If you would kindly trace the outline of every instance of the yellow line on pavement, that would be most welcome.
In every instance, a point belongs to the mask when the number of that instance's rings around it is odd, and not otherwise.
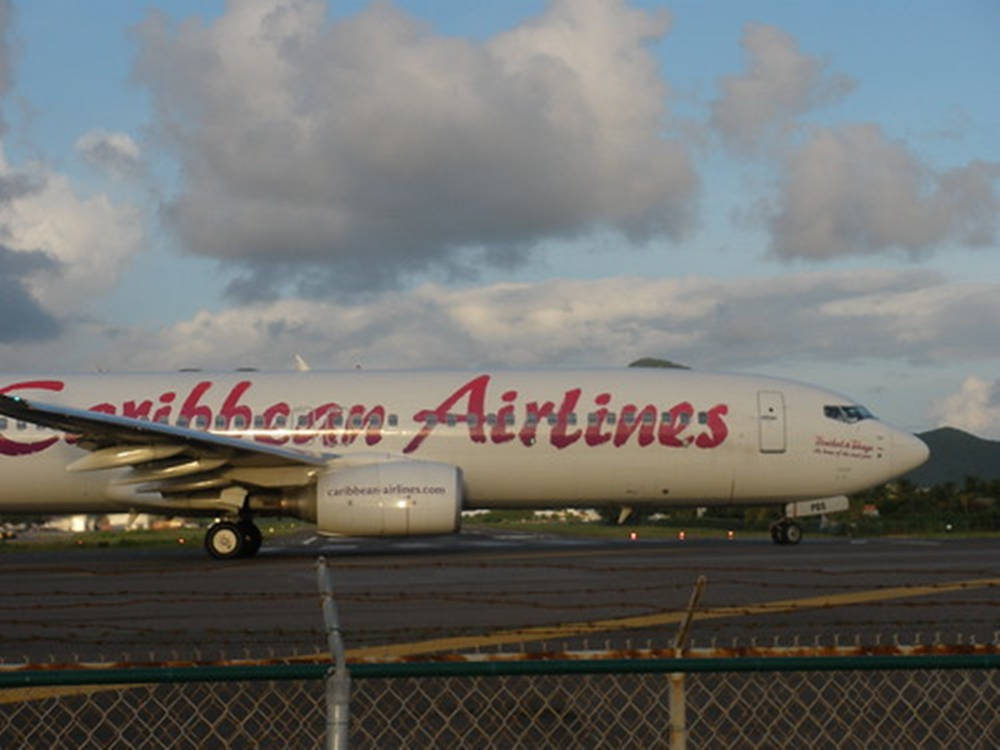
[[[623,630],[648,628],[680,623],[685,613],[681,611],[666,611],[647,615],[505,630],[483,635],[433,639],[424,641],[381,645],[349,649],[346,653],[349,660],[368,658],[400,658],[440,652],[453,652],[485,647],[559,639]],[[694,620],[704,620],[780,613],[808,609],[839,607],[994,587],[1000,587],[1000,578],[987,578],[917,586],[905,586],[713,608],[694,613]],[[62,686],[17,688],[0,691],[0,704],[69,695],[76,695],[133,688],[140,685]],[[329,658],[329,654],[318,653],[291,659],[312,661],[318,657]]]
[[[568,638],[621,630],[649,628],[679,623],[684,617],[684,611],[667,611],[654,614],[553,625],[536,626],[500,631],[483,635],[442,638],[406,643],[388,644],[350,649],[346,652],[348,659],[387,657],[404,657],[448,651],[460,651],[493,646]],[[704,620],[788,612],[806,609],[830,608],[1000,586],[1000,578],[988,578],[918,586],[905,586],[759,603],[711,608],[695,613],[694,620]]]

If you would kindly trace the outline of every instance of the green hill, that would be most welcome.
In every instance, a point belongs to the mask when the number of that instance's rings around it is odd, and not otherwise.
[[[955,428],[945,427],[918,434],[929,446],[931,453],[930,459],[922,466],[903,477],[917,486],[928,486],[950,482],[961,486],[968,475],[983,480],[1000,479],[1000,442],[984,439]]]

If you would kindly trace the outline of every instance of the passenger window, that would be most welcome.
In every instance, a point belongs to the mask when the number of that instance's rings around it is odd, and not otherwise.
[[[596,425],[598,420],[596,413],[590,412],[587,416],[587,420],[589,425]]]
[[[369,421],[370,426],[376,429],[380,427],[382,422],[380,413],[373,413]]]
[[[489,413],[487,416],[487,424],[493,427],[496,423],[496,413]]]
[[[549,425],[553,426],[557,425],[558,421],[558,415],[554,414],[549,414],[547,419]]]
[[[616,422],[616,414],[613,412],[608,412],[605,419],[607,425],[614,425]]]
[[[203,415],[198,415],[195,420],[195,427],[198,429],[203,430],[207,429],[208,425],[208,418]]]
[[[702,411],[698,413],[698,423],[703,425],[708,423],[708,417],[707,412]]]
[[[254,415],[253,422],[255,429],[262,429],[264,426],[264,420],[263,415]]]
[[[456,419],[456,415],[452,413],[448,413],[446,416],[447,425],[450,427],[454,427],[457,421]]]
[[[0,430],[3,430],[7,428],[8,422],[7,424],[7,419],[3,417],[0,417]]]
[[[234,415],[233,421],[233,425],[235,429],[243,429],[247,426],[245,418],[241,415]]]
[[[398,415],[394,414],[390,414],[388,418],[388,422],[389,426],[394,427],[398,426]]]
[[[479,424],[479,415],[476,413],[469,413],[466,417],[467,424],[473,427],[477,427]]]
[[[177,417],[176,426],[179,427],[186,428],[189,424],[188,418],[184,416]]]
[[[286,416],[282,414],[278,414],[273,421],[273,426],[280,429],[284,428],[286,426],[287,420]]]
[[[508,413],[505,417],[505,421],[506,425],[511,426],[515,425],[515,417],[513,413]]]

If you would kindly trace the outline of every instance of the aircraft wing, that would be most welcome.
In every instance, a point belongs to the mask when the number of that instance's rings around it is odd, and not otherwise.
[[[0,413],[14,419],[62,431],[75,436],[76,445],[91,452],[65,467],[70,471],[91,471],[116,468],[132,468],[116,480],[118,484],[136,485],[139,492],[159,492],[165,496],[242,486],[248,488],[302,486],[311,482],[316,471],[337,455],[313,453],[243,438],[214,434],[198,430],[64,406],[41,403],[16,396],[0,395]]]

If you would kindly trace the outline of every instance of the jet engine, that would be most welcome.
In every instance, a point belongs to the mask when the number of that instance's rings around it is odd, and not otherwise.
[[[453,533],[459,530],[462,504],[462,477],[460,468],[448,464],[425,461],[399,460],[330,469],[319,475],[317,485],[317,527],[320,533],[363,536],[397,536]]]

